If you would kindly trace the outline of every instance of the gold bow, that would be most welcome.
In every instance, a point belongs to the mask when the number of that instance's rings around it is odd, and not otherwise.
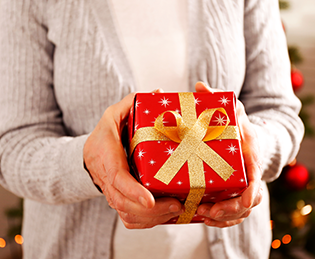
[[[206,163],[225,181],[230,177],[234,170],[227,162],[204,142],[216,139],[239,139],[239,134],[237,126],[228,126],[230,121],[226,112],[223,108],[208,109],[202,112],[197,119],[195,108],[195,100],[192,93],[178,93],[180,102],[182,116],[176,112],[172,111],[167,111],[159,115],[155,121],[154,127],[144,127],[137,130],[131,142],[130,151],[131,156],[137,144],[146,141],[173,141],[180,144],[159,170],[154,177],[159,180],[168,185],[186,161],[188,162],[190,190],[185,203],[185,212],[178,219],[177,224],[184,223],[189,223],[193,217],[200,202],[204,194],[206,186],[204,174],[203,161]],[[219,111],[226,115],[226,123],[222,126],[208,126],[215,111]],[[176,119],[177,127],[168,127],[164,126],[163,121],[164,114],[169,112],[173,114]]]

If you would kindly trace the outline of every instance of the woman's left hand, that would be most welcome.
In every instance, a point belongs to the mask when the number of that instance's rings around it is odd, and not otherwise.
[[[241,223],[244,219],[250,215],[252,208],[256,206],[261,202],[263,191],[261,181],[262,172],[258,141],[255,129],[247,117],[243,104],[238,99],[237,101],[236,108],[242,143],[242,149],[248,181],[248,188],[244,191],[240,197],[222,201],[214,204],[212,203],[208,203],[202,204],[198,207],[197,214],[205,217],[204,223],[209,226],[220,227],[220,228],[232,226]],[[212,89],[208,87],[202,82],[198,82],[195,87],[197,92],[212,92],[219,91],[221,90]]]

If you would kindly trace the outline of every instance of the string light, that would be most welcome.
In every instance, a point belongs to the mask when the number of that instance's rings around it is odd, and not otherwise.
[[[302,213],[300,214],[304,216],[310,214],[312,210],[312,206],[311,205],[307,205],[302,208],[300,213]]]
[[[278,239],[274,239],[276,240],[273,240],[271,245],[273,249],[278,249],[280,247],[281,243],[282,242]]]
[[[15,238],[15,242],[18,244],[22,245],[24,241],[23,237],[20,235],[16,235]]]
[[[6,241],[2,238],[0,238],[0,248],[5,248],[6,246]]]
[[[292,239],[291,235],[287,234],[283,236],[282,241],[283,244],[289,244],[290,243]]]

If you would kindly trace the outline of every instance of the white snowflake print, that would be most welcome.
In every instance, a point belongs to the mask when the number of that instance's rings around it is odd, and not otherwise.
[[[178,181],[177,184],[180,185],[183,183],[180,181]]]
[[[222,104],[221,105],[227,106],[226,105],[231,101],[229,99],[224,96],[218,101]]]
[[[154,165],[156,162],[156,160],[155,162],[152,158],[149,162],[150,165]]]
[[[141,159],[144,155],[146,152],[144,152],[144,151],[140,149],[138,152],[138,157],[141,161]]]
[[[168,100],[170,99],[166,99],[164,96],[163,99],[162,99],[158,102],[162,104],[160,105],[163,106],[166,108],[166,106],[170,105],[168,104],[172,102]]]
[[[224,125],[226,120],[224,116],[222,118],[221,116],[219,113],[218,118],[217,116],[215,122],[217,122],[217,125],[221,125],[220,126]]]
[[[175,109],[175,112],[180,113],[180,109],[176,108],[178,109]]]
[[[200,105],[198,104],[202,101],[197,98],[196,97],[194,101],[196,105]]]
[[[209,181],[210,184],[213,184],[214,181],[211,179]]]
[[[244,182],[245,180],[242,178],[241,177],[240,182]]]
[[[136,132],[139,126],[137,123],[134,127],[134,129]]]
[[[144,185],[148,187],[149,185],[150,187],[150,183],[148,182],[144,184]]]
[[[228,148],[226,150],[230,151],[228,152],[233,154],[233,155],[237,152],[238,148],[237,149],[235,145],[234,147],[232,143],[229,147],[228,145]]]
[[[150,112],[150,110],[146,109],[145,111],[144,109],[144,112],[147,116]]]
[[[167,153],[167,155],[172,155],[173,151],[174,153],[174,147],[173,149],[170,145],[169,149],[168,147],[166,151],[163,151]]]
[[[140,103],[137,99],[136,102],[135,107],[138,108],[138,107],[141,103],[141,101]]]
[[[145,175],[143,175],[139,173],[139,177],[140,179]]]

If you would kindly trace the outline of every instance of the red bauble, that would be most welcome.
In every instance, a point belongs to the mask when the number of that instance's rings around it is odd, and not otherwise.
[[[292,69],[291,72],[291,80],[293,89],[295,92],[301,88],[303,86],[304,80],[302,73],[297,69]]]
[[[287,167],[284,173],[284,176],[286,183],[289,187],[290,188],[294,190],[301,190],[305,188],[309,180],[309,173],[306,167],[298,163],[293,166],[287,166]]]

